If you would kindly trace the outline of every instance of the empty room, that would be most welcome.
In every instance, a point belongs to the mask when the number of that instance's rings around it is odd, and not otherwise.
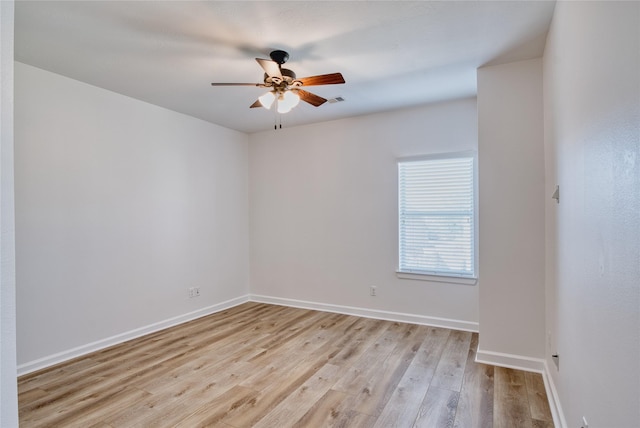
[[[1,1],[1,270],[0,426],[5,427],[514,427],[627,428],[640,426],[640,1]]]

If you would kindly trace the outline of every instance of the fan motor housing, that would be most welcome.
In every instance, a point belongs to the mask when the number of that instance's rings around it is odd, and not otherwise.
[[[282,68],[281,71],[281,73],[283,77],[285,80],[289,80],[290,79],[292,81],[296,79],[296,74],[291,70]]]
[[[269,85],[276,86],[284,85],[285,86],[291,85],[296,79],[296,74],[292,70],[281,68],[280,71],[282,76],[282,80],[277,77],[271,77],[267,75],[269,74],[264,73],[264,82]]]

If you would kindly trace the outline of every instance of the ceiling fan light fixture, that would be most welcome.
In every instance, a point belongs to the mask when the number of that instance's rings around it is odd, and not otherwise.
[[[271,91],[264,94],[258,98],[259,101],[261,105],[267,109],[270,109],[271,105],[272,105],[276,98],[276,97],[273,91]]]
[[[283,114],[287,113],[291,111],[292,107],[291,107],[285,103],[279,100],[277,108],[277,112],[281,114]]]
[[[278,113],[287,113],[296,106],[297,106],[300,101],[299,95],[289,90],[288,90],[278,96]]]
[[[300,96],[295,92],[290,90],[286,92],[285,91],[284,97],[285,101],[293,108],[297,106],[298,105],[300,101]]]

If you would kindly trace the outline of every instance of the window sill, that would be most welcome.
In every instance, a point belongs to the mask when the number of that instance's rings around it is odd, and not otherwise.
[[[477,278],[468,278],[449,276],[423,274],[404,272],[397,271],[396,274],[399,279],[406,279],[426,281],[439,282],[452,283],[468,285],[477,285]]]

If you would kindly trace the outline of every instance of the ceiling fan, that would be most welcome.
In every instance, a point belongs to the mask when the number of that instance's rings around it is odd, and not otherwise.
[[[278,113],[287,113],[298,104],[300,100],[304,101],[316,107],[325,103],[327,99],[306,91],[301,87],[346,83],[341,73],[334,73],[301,78],[297,78],[295,73],[289,69],[281,67],[289,58],[289,54],[281,50],[275,50],[270,53],[271,60],[259,58],[255,59],[265,71],[264,83],[211,83],[212,86],[254,86],[264,88],[270,88],[270,91],[262,95],[249,108],[264,107],[268,109],[276,103]]]

